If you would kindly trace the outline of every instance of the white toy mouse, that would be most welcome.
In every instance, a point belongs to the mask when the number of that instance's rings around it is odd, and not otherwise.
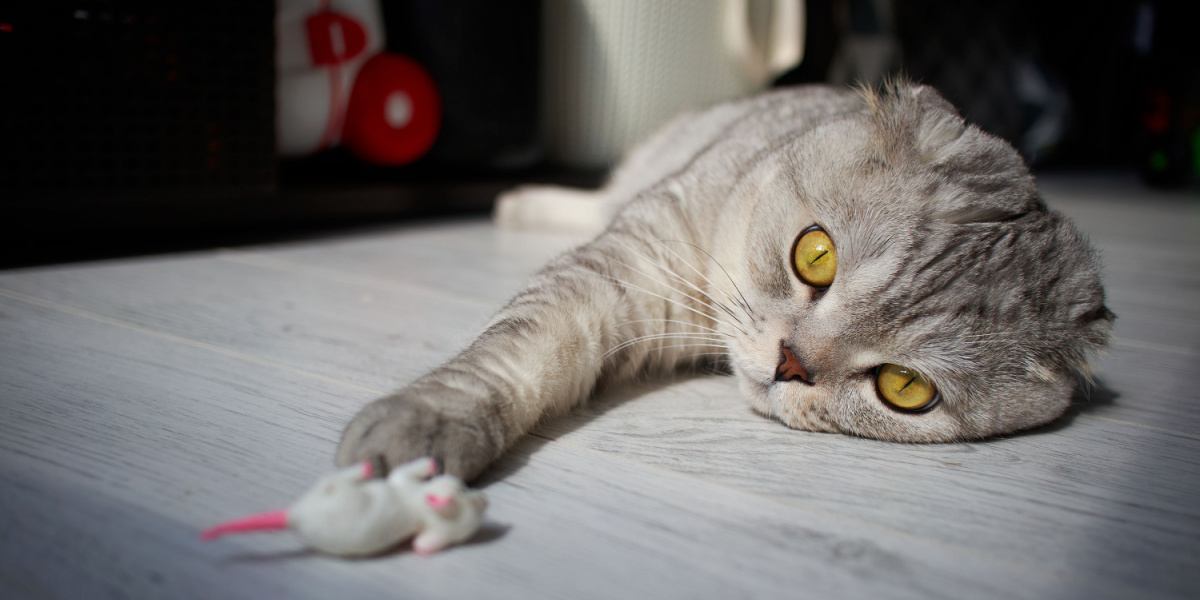
[[[289,509],[262,513],[223,523],[203,532],[202,539],[209,540],[231,533],[291,529],[310,547],[325,553],[347,556],[359,556],[376,554],[414,536],[413,549],[420,554],[430,554],[470,538],[480,527],[487,502],[482,492],[467,489],[459,478],[446,475],[434,477],[437,471],[437,462],[426,457],[401,466],[391,471],[385,478],[376,476],[382,470],[370,463],[344,469],[324,477]]]

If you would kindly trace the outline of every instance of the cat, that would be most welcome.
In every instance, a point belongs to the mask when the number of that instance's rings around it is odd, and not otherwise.
[[[343,465],[382,455],[393,466],[427,454],[440,457],[446,471],[470,480],[540,421],[563,414],[587,399],[598,387],[713,363],[732,371],[753,410],[795,429],[830,432],[901,442],[951,442],[985,438],[1046,424],[1064,413],[1093,353],[1107,344],[1114,316],[1105,306],[1097,255],[1064,215],[1046,208],[1022,159],[1009,144],[968,124],[934,89],[897,80],[878,89],[807,86],[774,91],[676,118],[629,155],[604,188],[594,192],[548,187],[519,188],[501,198],[496,215],[501,224],[582,228],[605,226],[597,238],[549,262],[462,353],[393,395],[369,403],[348,423],[336,459]]]

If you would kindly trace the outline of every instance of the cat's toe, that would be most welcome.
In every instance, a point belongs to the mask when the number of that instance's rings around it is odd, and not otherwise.
[[[391,397],[376,401],[367,406],[353,419],[344,432],[336,456],[337,463],[343,466],[381,457],[387,466],[391,467],[404,464],[421,457],[432,457],[438,460],[445,472],[469,480],[478,475],[501,451],[495,435],[489,435],[487,424],[472,423],[469,418],[443,410],[418,400]]]

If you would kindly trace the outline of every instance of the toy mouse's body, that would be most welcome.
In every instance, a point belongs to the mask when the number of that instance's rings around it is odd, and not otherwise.
[[[354,556],[375,554],[415,535],[414,548],[420,554],[432,553],[469,538],[481,526],[486,500],[481,492],[467,490],[459,478],[448,476],[433,477],[438,467],[433,459],[421,459],[396,468],[385,478],[374,477],[376,469],[368,464],[341,470],[323,478],[288,510],[263,513],[216,526],[203,534],[204,539],[212,539],[228,533],[291,528],[309,547],[331,554]]]

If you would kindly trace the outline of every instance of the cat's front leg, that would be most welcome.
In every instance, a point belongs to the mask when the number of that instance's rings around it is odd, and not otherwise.
[[[338,452],[338,463],[348,464],[382,455],[389,465],[401,464],[422,456],[432,456],[442,461],[446,472],[468,479],[475,477],[511,445],[544,418],[565,413],[590,395],[603,373],[606,381],[618,381],[657,366],[674,366],[698,349],[675,342],[671,329],[692,320],[709,328],[714,325],[674,287],[639,278],[656,270],[655,262],[677,256],[634,234],[639,230],[635,222],[621,231],[607,233],[590,244],[556,259],[498,314],[486,331],[464,352],[396,394],[371,402],[355,417],[345,431]],[[682,239],[683,234],[655,222],[654,232]],[[616,353],[608,352],[634,337],[658,343],[629,345]]]

